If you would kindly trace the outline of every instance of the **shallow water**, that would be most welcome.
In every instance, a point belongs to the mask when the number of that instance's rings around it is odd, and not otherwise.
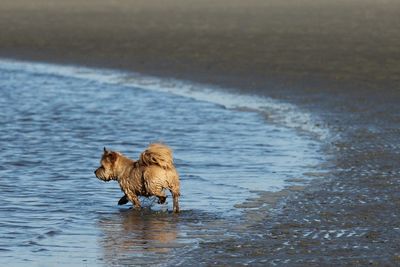
[[[155,90],[154,79],[146,85],[145,78],[136,76],[130,78],[117,72],[68,67],[68,71],[62,66],[6,61],[0,61],[0,152],[0,201],[0,264],[39,266],[56,265],[106,265],[121,266],[133,264],[161,264],[182,251],[188,252],[203,238],[211,238],[215,233],[207,233],[206,229],[223,229],[223,224],[240,217],[241,209],[234,206],[254,196],[256,191],[278,191],[288,184],[285,180],[295,178],[306,178],[304,173],[312,171],[323,159],[319,151],[319,143],[280,121],[268,121],[262,112],[256,112],[252,105],[229,106],[226,101],[240,102],[239,96],[210,93],[210,88],[204,88],[204,93],[199,95],[199,85],[191,96],[190,89],[182,93],[182,83],[175,92],[170,82],[164,88],[161,82]],[[137,158],[140,152],[152,141],[162,141],[173,147],[176,164],[181,176],[181,207],[183,211],[180,215],[171,215],[172,203],[157,205],[152,199],[144,200],[145,209],[141,212],[130,210],[128,205],[118,208],[117,201],[122,195],[116,182],[104,183],[95,178],[93,171],[98,166],[103,147],[119,151],[132,158]],[[256,98],[254,102],[262,103],[277,112],[268,99]],[[140,79],[140,83],[131,82]],[[220,222],[220,227],[213,227]]]

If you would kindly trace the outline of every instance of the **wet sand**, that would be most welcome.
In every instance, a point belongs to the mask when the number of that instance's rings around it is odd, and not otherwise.
[[[336,265],[398,265],[400,261],[400,170],[399,166],[400,158],[400,91],[398,87],[400,80],[400,32],[396,26],[400,24],[400,4],[396,1],[319,1],[299,0],[296,4],[277,1],[204,1],[195,4],[188,1],[155,1],[150,4],[145,1],[97,1],[54,3],[45,0],[31,1],[3,1],[0,5],[0,56],[63,63],[71,63],[114,68],[216,84],[248,93],[262,94],[286,100],[319,115],[333,134],[333,138],[326,141],[326,152],[331,158],[326,165],[326,172],[314,175],[320,177],[303,190],[295,188],[276,194],[261,193],[259,199],[249,200],[247,213],[242,225],[229,226],[236,235],[219,241],[214,239],[205,242],[194,252],[176,262],[186,264],[225,265],[247,264]]]
[[[33,2],[25,0],[3,0],[0,5],[0,55],[58,62],[66,62],[126,69],[153,74],[195,79],[205,82],[222,83],[238,87],[238,79],[242,88],[261,88],[267,85],[266,81],[283,80],[290,84],[322,79],[356,82],[378,82],[399,81],[398,73],[400,72],[398,47],[400,43],[400,34],[396,26],[400,24],[400,4],[394,0],[377,1],[367,0],[337,1],[319,0],[280,1],[276,0],[229,1],[225,0],[213,1],[206,0],[193,2],[184,0],[130,1],[62,1],[38,0]]]

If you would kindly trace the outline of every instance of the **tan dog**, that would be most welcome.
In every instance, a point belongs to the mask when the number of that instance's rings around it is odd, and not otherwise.
[[[96,177],[101,180],[106,181],[116,180],[125,194],[118,203],[125,204],[127,200],[131,201],[136,208],[140,208],[141,206],[138,196],[157,196],[161,204],[165,202],[166,198],[164,190],[167,189],[171,192],[173,199],[173,208],[174,212],[179,212],[179,206],[178,199],[180,195],[180,187],[179,176],[175,168],[173,161],[172,152],[170,148],[163,144],[155,143],[150,145],[144,152],[142,152],[138,161],[131,160],[118,152],[108,151],[104,148],[104,153],[100,162],[101,165],[95,172]]]

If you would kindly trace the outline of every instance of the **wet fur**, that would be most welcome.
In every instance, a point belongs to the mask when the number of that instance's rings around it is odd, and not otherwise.
[[[169,190],[173,198],[173,208],[174,212],[179,212],[179,203],[178,199],[180,195],[180,187],[179,176],[173,162],[173,157],[171,149],[164,144],[154,143],[149,146],[140,156],[138,161],[132,160],[118,152],[104,150],[100,163],[100,167],[95,172],[96,177],[104,181],[117,180],[125,195],[119,200],[118,205],[126,204],[129,200],[137,208],[141,207],[140,201],[137,196],[157,196],[161,205],[166,199],[165,190]]]

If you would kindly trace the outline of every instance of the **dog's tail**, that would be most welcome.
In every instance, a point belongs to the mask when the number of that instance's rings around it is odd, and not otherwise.
[[[153,165],[157,165],[165,169],[170,169],[174,168],[173,157],[172,150],[167,146],[163,144],[159,143],[154,143],[149,145],[147,149],[143,152],[141,154],[139,160],[140,164],[147,166]]]

